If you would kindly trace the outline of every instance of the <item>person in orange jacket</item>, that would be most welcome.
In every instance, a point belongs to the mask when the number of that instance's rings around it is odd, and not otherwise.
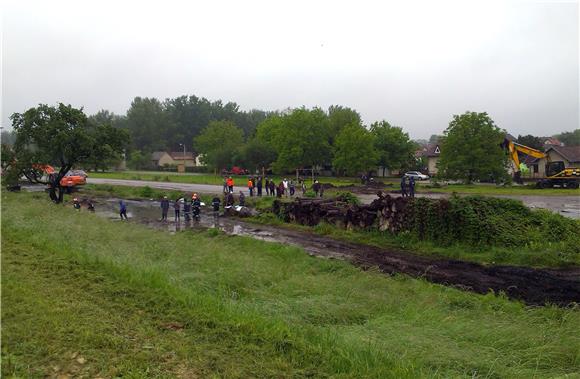
[[[232,177],[230,175],[226,181],[227,186],[230,193],[233,193],[234,189],[234,181]]]
[[[254,185],[252,178],[249,178],[248,182],[247,186],[248,184],[249,193],[251,197],[253,197],[253,193]]]

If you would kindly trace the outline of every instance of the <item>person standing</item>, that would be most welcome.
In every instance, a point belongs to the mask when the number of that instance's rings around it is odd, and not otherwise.
[[[175,214],[175,222],[179,222],[180,220],[180,198],[176,199],[173,205],[174,210]]]
[[[243,207],[244,205],[245,207],[245,196],[242,191],[240,191],[239,200],[239,205]]]
[[[228,188],[228,192],[231,193],[233,193],[234,189],[234,181],[232,177],[228,177],[228,178],[226,182]]]
[[[315,193],[316,196],[318,196],[319,192],[321,187],[319,182],[317,181],[319,180],[315,180],[313,185],[312,188]]]
[[[405,175],[403,175],[401,179],[401,184],[400,182],[401,190],[402,197],[407,197],[407,186],[406,179],[407,179]]]
[[[254,186],[253,180],[251,177],[248,181],[248,188],[250,196],[251,197],[253,197],[253,184]],[[239,192],[242,193],[242,191]]]
[[[409,179],[409,193],[410,197],[414,198],[415,196],[415,181],[414,177],[411,176]]]
[[[295,185],[293,181],[291,179],[289,182],[289,186],[290,196],[292,196],[293,197],[295,193]]]
[[[262,178],[260,175],[257,180],[256,187],[257,185],[257,196],[260,197],[262,196]]]
[[[228,191],[227,178],[225,175],[223,178],[223,193],[226,193]]]
[[[198,221],[200,220],[201,210],[201,202],[200,197],[196,194],[198,193],[194,193],[192,196],[192,217],[193,219]]]
[[[220,201],[220,200],[218,196],[215,196],[212,200],[212,205],[214,221],[214,227],[219,217]]]
[[[277,188],[275,183],[273,179],[271,180],[270,181],[270,194],[271,196],[275,196],[276,194],[276,188]]]
[[[167,197],[165,195],[161,201],[160,205],[162,212],[162,216],[161,220],[163,221],[167,221],[167,218],[169,206],[169,201]]]
[[[289,184],[287,179],[285,177],[282,182],[283,186],[283,191],[285,196],[288,197],[289,189]]]
[[[301,180],[301,185],[302,195],[305,196],[307,190],[307,186],[306,185],[305,180]]]
[[[120,210],[120,214],[121,220],[126,219],[124,220],[128,220],[127,214],[127,210],[126,203],[122,200],[119,201]]]
[[[270,195],[270,191],[269,178],[267,177],[266,176],[264,184],[266,192],[267,197],[268,196]]]

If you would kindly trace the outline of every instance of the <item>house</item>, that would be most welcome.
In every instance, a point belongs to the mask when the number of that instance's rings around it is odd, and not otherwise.
[[[542,159],[526,157],[523,162],[529,167],[530,171],[528,176],[532,178],[542,178],[546,176],[546,164],[549,162],[563,161],[566,168],[571,167],[580,167],[580,146],[566,146],[550,145],[545,152],[549,158],[540,158]]]
[[[421,150],[416,152],[416,156],[419,158],[425,158],[427,170],[427,174],[432,176],[437,174],[438,171],[437,164],[439,160],[441,152],[439,143],[434,143],[432,144],[428,144],[421,149]]]
[[[551,146],[564,146],[564,144],[557,139],[553,137],[540,137],[543,141],[544,147],[544,151],[545,151]]]
[[[151,158],[151,162],[153,166],[158,168],[165,167],[176,167],[181,165],[185,167],[192,167],[201,166],[199,156],[195,156],[192,152],[172,152],[158,151],[152,153]]]

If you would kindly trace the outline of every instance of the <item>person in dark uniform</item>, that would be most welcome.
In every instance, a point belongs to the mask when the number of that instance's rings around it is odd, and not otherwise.
[[[169,206],[169,201],[167,197],[168,196],[164,196],[160,203],[160,205],[162,212],[162,216],[161,220],[163,221],[167,221],[167,218]]]
[[[407,197],[407,179],[405,175],[403,175],[401,179],[400,185],[401,187],[401,191],[402,197]]]
[[[262,177],[260,176],[259,176],[256,183],[257,191],[257,196],[260,197],[262,196],[262,185],[263,185],[262,181]]]
[[[120,214],[121,220],[126,219],[124,220],[128,220],[127,214],[127,210],[126,203],[122,200],[119,201],[120,210]]]
[[[414,198],[415,194],[415,181],[414,177],[411,176],[409,179],[409,193],[410,197]]]

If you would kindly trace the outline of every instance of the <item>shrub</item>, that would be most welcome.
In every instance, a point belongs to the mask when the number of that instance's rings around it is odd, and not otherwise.
[[[350,192],[346,191],[341,191],[337,193],[337,198],[338,200],[343,201],[349,204],[355,205],[359,205],[360,201],[358,197]]]
[[[151,187],[147,186],[140,188],[139,195],[142,197],[149,198],[153,198],[155,194],[155,192]]]

